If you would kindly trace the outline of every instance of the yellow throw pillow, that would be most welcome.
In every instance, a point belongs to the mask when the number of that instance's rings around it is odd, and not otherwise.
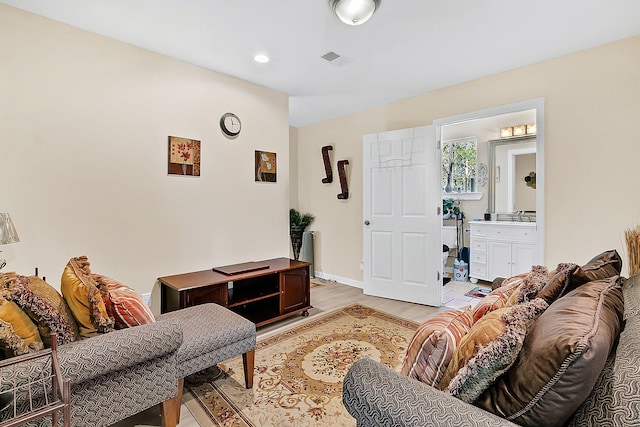
[[[37,351],[43,349],[44,347],[37,328],[26,313],[15,303],[0,297],[0,347],[2,351],[7,358]]]
[[[90,264],[86,256],[70,258],[63,272],[61,282],[61,288],[63,296],[76,320],[82,337],[90,337],[98,334],[112,331],[114,326],[114,319],[109,316],[100,292],[89,268]]]
[[[51,333],[56,333],[60,345],[77,340],[79,334],[77,325],[67,304],[58,291],[42,279],[36,276],[28,277],[10,273],[6,275],[4,287],[8,292],[7,298],[18,304],[31,319],[38,328],[40,335],[45,347],[51,347]]]

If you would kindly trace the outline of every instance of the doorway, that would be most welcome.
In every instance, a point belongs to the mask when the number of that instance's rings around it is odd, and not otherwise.
[[[526,124],[527,120],[533,119],[536,126],[535,143],[534,149],[535,153],[535,200],[525,206],[535,205],[536,222],[536,252],[535,261],[539,264],[544,264],[544,114],[544,98],[530,100],[463,114],[437,120],[433,122],[436,129],[436,140],[442,143],[448,140],[474,136],[479,137],[478,141],[484,140],[485,145],[479,147],[478,157],[479,167],[489,163],[488,154],[486,147],[487,137],[479,136],[478,133],[490,131],[495,135],[492,139],[499,139],[500,126],[510,126]],[[493,201],[489,195],[489,182],[485,182],[486,188],[481,188],[479,180],[477,193],[464,195],[443,193],[443,198],[453,197],[465,206],[473,206],[465,214],[465,223],[464,229],[468,229],[470,221],[484,218],[484,213],[495,213],[495,207],[491,206]],[[463,233],[462,246],[467,246],[469,242],[468,233]],[[496,179],[495,172],[487,175],[486,180]],[[514,197],[513,188],[510,199]],[[457,257],[457,254],[452,254],[451,257]],[[499,125],[501,117],[503,125]],[[524,210],[528,211],[532,208],[528,207]],[[508,175],[505,169],[504,176]]]

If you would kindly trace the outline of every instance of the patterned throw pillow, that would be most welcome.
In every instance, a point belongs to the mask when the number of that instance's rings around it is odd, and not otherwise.
[[[475,401],[475,405],[523,426],[562,426],[590,393],[602,370],[620,332],[624,305],[619,276],[587,283],[556,300],[534,323],[525,339],[522,350],[513,365],[488,389]]]
[[[51,286],[37,276],[28,277],[10,273],[5,279],[5,287],[9,294],[8,297],[19,305],[35,324],[38,328],[40,335],[45,347],[51,347],[51,333],[56,333],[59,345],[74,341],[78,338],[79,334],[77,325],[70,310],[62,296]]]
[[[547,268],[543,266],[537,265],[532,267],[532,271],[529,273],[507,301],[506,306],[511,306],[533,300],[544,286],[546,285],[549,280],[549,274]]]
[[[150,309],[139,294],[127,286],[115,280],[103,275],[92,274],[103,296],[109,316],[114,318],[116,329],[122,329],[145,324],[154,323],[155,319]]]
[[[96,283],[91,274],[90,264],[86,256],[83,256],[70,259],[65,268],[62,275],[61,287],[63,296],[77,322],[82,337],[89,337],[97,335],[99,333],[105,333],[113,330],[114,320],[108,316],[105,304]]]
[[[509,298],[520,285],[529,273],[523,273],[504,280],[501,286],[491,291],[489,295],[481,300],[473,309],[473,317],[474,323],[476,322],[486,314],[503,307],[506,305]]]
[[[512,365],[521,349],[523,342],[530,327],[538,317],[549,305],[543,300],[537,299],[510,307],[505,307],[487,314],[474,325],[469,333],[463,338],[450,363],[439,387],[445,391],[468,403],[472,403],[501,375]]]
[[[436,386],[444,373],[455,350],[462,337],[467,334],[473,323],[471,312],[468,308],[451,310],[439,313],[419,326],[409,345],[401,370],[402,374],[409,376],[432,386]]]
[[[38,351],[44,348],[44,347],[37,328],[26,313],[14,302],[0,297],[0,349],[3,353],[4,357],[8,358],[24,354]]]

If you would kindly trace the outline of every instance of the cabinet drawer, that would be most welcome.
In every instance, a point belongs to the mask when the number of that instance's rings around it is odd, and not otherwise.
[[[487,234],[487,230],[486,225],[482,224],[473,224],[472,222],[471,227],[471,236],[474,237],[485,237]]]
[[[471,270],[470,275],[471,277],[480,278],[485,278],[487,274],[487,268],[486,264],[480,264],[471,262]]]
[[[487,257],[486,252],[478,251],[472,251],[470,257],[471,257],[470,261],[474,263],[486,263]]]
[[[486,252],[486,248],[487,248],[486,244],[486,240],[472,239],[471,242],[471,252],[473,253],[481,251],[482,252]]]
[[[494,227],[490,227],[487,232],[487,237],[494,239],[522,242],[536,242],[536,232],[535,228],[531,227],[496,226]]]

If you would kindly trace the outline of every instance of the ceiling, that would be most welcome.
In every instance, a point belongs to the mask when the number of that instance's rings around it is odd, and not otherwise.
[[[290,98],[290,125],[299,127],[352,113],[563,55],[640,34],[640,0],[547,0],[527,1],[501,0],[383,0],[379,9],[370,21],[360,26],[352,27],[341,23],[330,10],[328,0],[0,0],[4,3],[84,29],[286,93]],[[255,63],[252,58],[258,53],[267,54],[272,60],[266,64]],[[331,50],[342,56],[330,63],[320,57]]]

